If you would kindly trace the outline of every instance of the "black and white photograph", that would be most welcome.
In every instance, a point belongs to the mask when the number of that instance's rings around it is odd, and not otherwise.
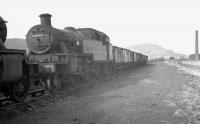
[[[0,14],[0,124],[200,124],[200,52],[199,48],[200,16],[200,0],[14,0],[5,0],[1,1]]]

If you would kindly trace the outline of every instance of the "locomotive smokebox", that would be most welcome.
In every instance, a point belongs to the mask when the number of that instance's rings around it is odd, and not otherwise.
[[[44,14],[42,14],[39,16],[41,21],[41,25],[48,26],[49,27],[53,26],[51,24],[51,16],[53,15],[46,13]]]

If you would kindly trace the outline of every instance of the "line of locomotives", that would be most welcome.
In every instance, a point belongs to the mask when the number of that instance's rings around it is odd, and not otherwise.
[[[148,56],[112,45],[110,42],[109,37],[104,33],[91,28],[82,28],[76,29],[72,27],[67,27],[63,30],[54,28],[51,24],[51,14],[42,14],[38,17],[40,17],[41,24],[33,26],[28,32],[26,36],[26,43],[29,49],[28,55],[25,54],[27,53],[23,50],[6,49],[3,44],[6,39],[7,31],[5,21],[0,17],[0,36],[1,40],[0,57],[0,92],[5,96],[16,102],[20,102],[24,101],[28,93],[36,88],[41,85],[48,91],[53,93],[61,88],[70,86],[70,84],[75,83],[82,83],[96,79],[104,78],[107,75],[111,74],[120,70],[129,69],[136,66],[146,64],[148,60]]]

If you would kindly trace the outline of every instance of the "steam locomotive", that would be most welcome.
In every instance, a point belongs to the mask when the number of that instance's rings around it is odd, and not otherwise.
[[[30,69],[30,74],[35,83],[39,80],[44,82],[45,86],[50,92],[54,92],[63,86],[68,85],[69,82],[74,82],[79,81],[86,82],[91,80],[95,78],[102,78],[109,74],[122,69],[126,69],[134,67],[142,64],[146,64],[148,60],[148,56],[132,51],[112,45],[108,36],[104,33],[94,29],[90,28],[82,28],[76,29],[72,27],[67,27],[63,29],[58,29],[54,28],[51,24],[51,14],[41,14],[40,16],[41,24],[33,26],[28,32],[26,38],[26,42],[28,47],[30,51],[28,57],[28,61]]]
[[[29,49],[29,54],[30,55],[26,56],[26,50],[7,49],[4,45],[5,40],[6,42],[7,32],[6,22],[0,17],[0,98],[2,98],[1,96],[6,96],[11,100],[15,102],[23,102],[26,98],[30,90],[30,87],[33,88],[33,85],[38,85],[42,84],[49,92],[54,93],[62,87],[69,86],[70,83],[76,83],[87,82],[94,79],[104,78],[108,75],[123,69],[129,69],[134,67],[140,65],[146,64],[148,60],[148,56],[132,51],[112,45],[108,36],[104,33],[94,29],[90,28],[82,28],[76,29],[72,27],[67,27],[63,30],[52,27],[51,22],[51,14],[40,14],[41,24],[33,26],[28,32],[26,36],[26,42]]]
[[[4,19],[0,17],[0,99],[2,95],[7,97],[11,100],[15,102],[20,102],[24,101],[28,93],[30,85],[29,78],[29,70],[28,65],[26,61],[26,51],[22,50],[8,49],[4,46],[4,42],[6,41],[7,33],[6,21],[2,20]]]

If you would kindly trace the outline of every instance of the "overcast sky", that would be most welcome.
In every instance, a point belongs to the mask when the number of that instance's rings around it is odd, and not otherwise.
[[[52,14],[52,25],[57,28],[63,29],[63,28],[68,26],[72,26],[76,28],[84,28],[88,27],[96,29],[106,33],[110,37],[112,44],[117,45],[121,47],[125,47],[137,44],[146,43],[153,43],[174,51],[177,52],[189,54],[194,52],[195,30],[200,30],[200,0],[98,0],[100,1],[94,0],[1,0],[0,15],[7,21],[8,31],[8,38],[24,38],[30,28],[34,25],[40,23],[38,15],[42,13],[48,13]]]

